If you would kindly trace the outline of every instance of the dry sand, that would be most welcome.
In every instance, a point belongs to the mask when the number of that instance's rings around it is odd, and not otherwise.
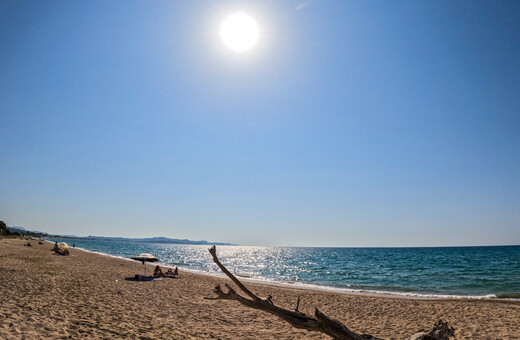
[[[234,301],[207,300],[203,297],[213,297],[212,291],[216,283],[228,280],[208,276],[182,272],[181,278],[149,282],[132,282],[124,279],[142,271],[141,264],[73,249],[70,256],[58,256],[51,252],[52,245],[31,241],[32,247],[23,247],[27,241],[2,239],[0,243],[0,339],[66,339],[70,338],[117,339],[325,339],[329,337],[296,329],[272,315],[246,308]],[[438,319],[448,320],[456,329],[457,339],[520,339],[520,302],[488,300],[421,300],[351,295],[247,283],[252,291],[263,297],[272,295],[275,304],[288,308],[294,308],[297,298],[301,297],[300,311],[313,314],[313,308],[317,307],[326,314],[343,322],[354,331],[392,339],[402,339],[423,328],[431,328]]]

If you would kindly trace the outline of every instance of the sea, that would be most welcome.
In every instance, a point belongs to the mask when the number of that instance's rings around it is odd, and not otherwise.
[[[222,263],[241,280],[335,291],[357,294],[380,295],[422,298],[473,298],[488,299],[492,298],[520,300],[520,246],[397,248],[348,248],[292,247],[228,246],[217,246],[217,253]],[[209,245],[195,245],[151,243],[124,241],[79,239],[53,239],[49,241],[65,242],[78,248],[107,255],[128,259],[141,253],[150,253],[157,257],[160,265],[178,267],[182,270],[197,272],[210,275],[223,276],[208,251]],[[135,262],[137,271],[141,262]]]

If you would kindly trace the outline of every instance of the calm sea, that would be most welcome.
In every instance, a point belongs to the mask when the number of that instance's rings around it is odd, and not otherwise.
[[[400,248],[305,248],[281,247],[217,246],[217,254],[225,266],[240,277],[254,280],[352,292],[424,297],[491,297],[520,299],[520,246],[478,247]],[[58,239],[83,249],[126,258],[145,252],[156,256],[161,264],[218,275],[218,269],[212,260],[208,250],[209,246],[106,241]]]

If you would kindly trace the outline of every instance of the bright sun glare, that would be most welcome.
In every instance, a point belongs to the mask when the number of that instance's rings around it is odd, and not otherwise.
[[[253,47],[257,41],[259,36],[259,31],[255,20],[249,16],[243,13],[237,13],[227,17],[222,23],[220,33],[222,39],[226,46],[236,51],[246,51]]]

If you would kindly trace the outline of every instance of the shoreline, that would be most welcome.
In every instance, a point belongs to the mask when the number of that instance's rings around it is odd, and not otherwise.
[[[520,298],[500,297],[494,294],[482,295],[464,295],[446,294],[391,291],[348,288],[297,282],[293,283],[273,280],[268,278],[257,278],[245,277],[235,273],[236,276],[242,281],[252,283],[289,288],[330,292],[342,294],[379,297],[425,300],[486,300],[509,301],[520,301]],[[179,266],[180,269],[196,274],[219,278],[227,278],[222,272],[211,272]],[[77,247],[76,249],[104,256],[127,260],[134,262],[134,260],[125,257]],[[166,263],[159,262],[153,265],[169,268],[174,268],[176,267]],[[53,243],[47,239],[43,241]]]
[[[208,339],[329,339],[318,333],[298,330],[270,314],[250,309],[234,301],[206,299],[214,297],[213,289],[216,284],[229,283],[228,279],[195,273],[180,268],[181,277],[177,279],[166,278],[160,281],[136,282],[125,279],[143,271],[142,265],[136,261],[97,254],[79,249],[70,249],[71,256],[59,256],[51,252],[51,244],[32,242],[32,247],[23,247],[28,241],[2,239],[0,243],[0,285],[4,291],[0,298],[0,338],[12,339],[81,338]],[[457,339],[501,338],[516,339],[520,333],[520,302],[497,299],[435,299],[429,300],[349,294],[247,282],[247,287],[263,298],[272,294],[275,305],[293,309],[297,299],[301,298],[300,311],[312,315],[315,307],[358,333],[369,333],[379,337],[392,339],[405,338],[418,330],[431,328],[440,318],[448,321],[456,330]]]

